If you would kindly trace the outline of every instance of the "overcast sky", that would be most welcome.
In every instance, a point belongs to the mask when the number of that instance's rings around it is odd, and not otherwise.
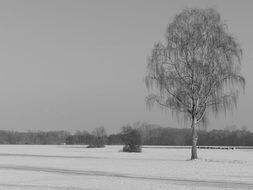
[[[209,129],[235,124],[239,127],[246,125],[249,129],[253,129],[252,122],[253,72],[253,26],[252,22],[253,14],[253,0],[235,1],[227,0],[209,1],[177,0],[173,1],[145,0],[122,0],[108,1],[103,0],[77,1],[50,0],[46,1],[7,0],[0,3],[0,129],[24,131],[29,130],[67,130],[73,132],[77,130],[86,130],[90,131],[94,128],[101,125],[105,126],[108,132],[118,132],[122,125],[135,122],[139,120],[164,126],[183,127],[183,123],[178,124],[176,119],[171,118],[170,114],[154,109],[150,111],[146,108],[145,97],[148,93],[143,81],[146,71],[146,60],[152,49],[155,42],[164,41],[166,28],[176,14],[185,8],[198,7],[213,7],[219,12],[229,27],[229,31],[238,39],[244,51],[242,72],[246,79],[246,94],[240,96],[238,108],[233,114],[225,116],[221,114],[218,118],[210,118]]]

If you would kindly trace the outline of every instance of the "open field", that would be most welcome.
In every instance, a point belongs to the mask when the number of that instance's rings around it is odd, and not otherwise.
[[[33,145],[0,145],[0,189],[15,190],[29,190],[33,189],[46,190],[58,189],[69,190],[133,190],[144,190],[193,189],[203,190],[208,189],[253,189],[253,150],[226,150],[200,149],[199,154],[200,160],[189,161],[190,153],[190,149],[144,148],[142,153],[124,153],[119,151],[123,146],[107,146],[106,148],[90,149],[83,148],[82,146],[67,146],[63,145],[59,146]]]

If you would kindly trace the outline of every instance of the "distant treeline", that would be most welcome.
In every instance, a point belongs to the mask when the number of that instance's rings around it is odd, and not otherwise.
[[[7,131],[1,130],[0,133],[0,144],[45,144],[61,144],[65,142],[67,137],[71,135],[69,132],[63,131],[51,131],[45,132],[41,131],[33,132],[35,131],[29,132],[23,132]]]
[[[87,145],[94,144],[98,141],[105,144],[112,145],[119,145],[124,144],[122,140],[122,133],[120,132],[117,134],[106,135],[106,131],[101,127],[91,133],[85,131],[81,132],[79,131],[74,134],[64,131],[54,131],[44,132],[40,131],[36,132],[26,132],[0,131],[0,144],[83,144]],[[144,123],[139,123],[130,127],[138,130],[141,137],[141,141],[143,145],[170,145],[177,146],[175,145],[184,146],[191,145],[191,130],[186,128],[181,129],[173,128],[167,128],[155,125],[152,125]],[[253,132],[248,131],[244,129],[245,130],[236,130],[232,131],[228,130],[216,130],[208,131],[200,130],[198,133],[198,145],[209,146],[253,146]]]
[[[170,145],[187,146],[191,145],[191,130],[186,128],[182,129],[170,128],[157,127],[147,126],[143,126],[139,128],[139,130],[142,137],[142,143],[145,145]],[[237,130],[233,131],[225,130],[215,130],[209,131],[199,130],[198,133],[198,145],[203,146],[253,146],[253,132],[245,130]]]
[[[191,146],[191,129],[187,128],[183,128],[183,129],[164,127],[146,124],[146,125],[140,124],[137,128],[141,136],[141,140],[143,145],[160,145],[183,146]],[[240,130],[238,129],[233,131],[227,130],[213,130],[209,131],[201,130],[198,131],[198,145],[203,146],[253,146],[253,132],[245,130]],[[120,133],[115,135],[110,135],[108,138],[108,144],[120,144],[121,142]]]

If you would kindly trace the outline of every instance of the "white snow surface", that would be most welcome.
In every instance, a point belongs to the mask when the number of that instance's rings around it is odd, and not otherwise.
[[[57,189],[64,190],[171,190],[186,190],[190,189],[194,190],[229,189],[253,189],[253,150],[238,150],[198,149],[199,160],[190,161],[190,149],[150,148],[143,148],[142,153],[127,153],[121,152],[122,146],[107,146],[104,148],[85,148],[85,146],[51,145],[0,145],[0,190],[33,190],[31,189],[48,190]]]

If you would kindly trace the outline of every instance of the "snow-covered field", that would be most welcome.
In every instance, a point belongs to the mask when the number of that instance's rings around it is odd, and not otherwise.
[[[253,189],[253,150],[198,150],[200,160],[189,161],[190,153],[190,149],[144,148],[142,153],[124,153],[119,151],[123,146],[107,146],[106,148],[88,149],[81,146],[70,146],[62,145],[58,146],[32,145],[0,145],[0,190],[30,190],[34,189],[45,190],[59,189],[64,190],[149,190],[197,189],[199,190],[214,189]]]

